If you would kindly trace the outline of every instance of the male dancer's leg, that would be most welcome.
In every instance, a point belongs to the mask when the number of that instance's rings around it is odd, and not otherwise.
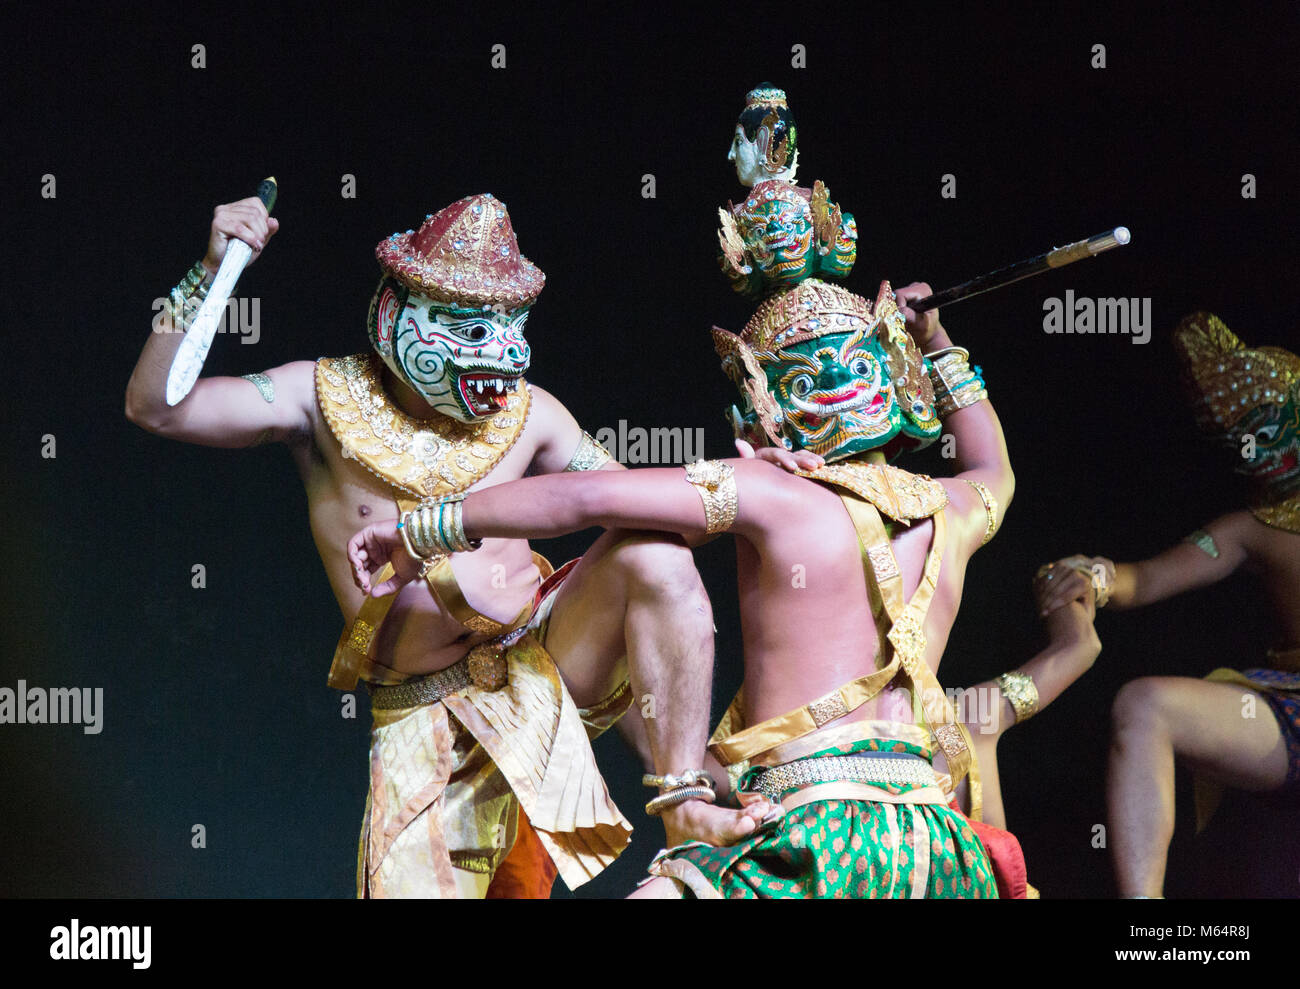
[[[608,531],[596,541],[558,591],[546,635],[546,646],[560,669],[577,705],[592,706],[609,695],[629,675],[635,704],[641,708],[654,765],[657,772],[680,772],[689,768],[702,768],[708,734],[713,666],[713,614],[689,549],[679,539],[659,534]],[[691,801],[663,815],[669,846],[693,839],[728,845],[753,828],[755,822],[740,812]]]
[[[1257,699],[1255,718],[1243,716],[1243,695],[1251,691],[1240,686],[1181,677],[1147,677],[1130,682],[1121,689],[1114,703],[1108,782],[1110,836],[1120,897],[1162,896],[1168,847],[1174,830],[1175,755],[1195,771],[1237,790],[1268,791],[1281,787],[1286,780],[1288,761],[1286,746],[1274,714],[1262,697]]]

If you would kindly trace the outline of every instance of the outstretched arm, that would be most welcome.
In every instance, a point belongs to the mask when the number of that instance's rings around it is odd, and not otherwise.
[[[467,538],[554,538],[593,526],[630,528],[674,532],[692,540],[707,536],[706,515],[700,490],[689,482],[684,468],[647,468],[630,470],[565,473],[526,478],[473,491],[465,499],[461,513]],[[356,534],[349,544],[349,553],[361,588],[377,596],[389,593],[416,575],[419,564],[407,554],[394,520],[371,524]],[[738,510],[730,531],[753,535],[770,523],[774,513],[767,509],[790,482],[785,472],[756,459],[721,461],[733,468]],[[368,577],[390,561],[397,576],[371,591]]]
[[[1181,541],[1154,557],[1140,562],[1113,564],[1105,558],[1094,558],[1094,563],[1114,568],[1110,604],[1119,609],[1137,608],[1169,598],[1190,590],[1216,583],[1233,573],[1247,558],[1243,516],[1238,513],[1216,519],[1202,530],[1208,539]],[[1080,593],[1079,588],[1087,579],[1081,574],[1072,570],[1067,576],[1063,574],[1053,592],[1043,603],[1044,608],[1054,608]]]

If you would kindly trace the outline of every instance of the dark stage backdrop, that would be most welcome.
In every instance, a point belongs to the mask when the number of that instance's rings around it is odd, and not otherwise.
[[[318,8],[208,19],[183,3],[149,13],[5,12],[4,379],[1,684],[103,688],[103,731],[88,735],[75,725],[1,725],[0,893],[12,896],[350,896],[366,779],[367,705],[348,720],[324,678],[341,622],[307,528],[304,491],[283,448],[216,451],[155,439],[123,419],[123,390],[154,313],[152,306],[202,252],[213,205],[246,196],[266,173],[279,177],[281,232],[239,287],[260,305],[257,343],[218,336],[206,370],[239,374],[299,359],[365,350],[364,314],[378,275],[373,245],[461,196],[489,190],[508,203],[522,248],[549,276],[529,323],[533,381],[557,394],[585,426],[704,427],[710,458],[731,450],[721,410],[732,398],[708,339],[712,322],[737,330],[750,313],[714,266],[716,207],[741,193],[725,156],[745,91],[765,79],[788,89],[801,134],[800,180],[822,179],[860,225],[859,258],[849,286],[872,297],[880,278],[945,285],[1122,222],[1134,231],[1129,248],[943,311],[944,323],[983,367],[1013,455],[1018,493],[999,538],[976,557],[941,676],[946,685],[969,684],[1020,664],[1042,645],[1028,586],[1037,564],[1077,550],[1130,559],[1154,553],[1242,500],[1222,460],[1197,437],[1176,386],[1169,330],[1183,313],[1207,307],[1249,339],[1296,347],[1296,6],[1102,10],[897,4],[837,15],[820,5],[705,16],[647,4],[577,15],[424,5],[418,16]],[[1257,662],[1269,640],[1266,611],[1248,574],[1137,614],[1101,613],[1098,664],[1048,712],[1006,737],[1001,754],[1009,820],[1026,849],[1031,879],[1050,898],[1112,895],[1108,851],[1099,848],[1110,702],[1129,678]],[[1297,816],[1250,797],[1232,802],[1205,836],[1192,837],[1189,778],[1182,774],[1168,893],[1297,895]],[[638,829],[621,862],[576,895],[607,898],[628,892],[663,838],[641,811],[640,769],[613,734],[596,745],[613,792]],[[1045,334],[1044,299],[1075,295],[1150,299],[1152,339]],[[697,553],[718,617],[715,715],[738,685],[741,659],[730,547],[723,540]],[[581,553],[590,533],[540,547],[556,560]],[[939,474],[946,464],[933,449],[911,466]]]

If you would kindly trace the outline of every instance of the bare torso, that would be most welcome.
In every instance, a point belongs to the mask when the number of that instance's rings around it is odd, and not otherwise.
[[[1240,533],[1248,555],[1249,566],[1260,582],[1278,624],[1275,646],[1282,648],[1300,648],[1300,536],[1262,523],[1249,512],[1241,512],[1229,517]]]
[[[346,551],[348,539],[366,523],[398,515],[393,488],[352,459],[346,459],[317,406],[313,408],[313,440],[291,446],[307,492],[311,530],[323,565],[346,623],[355,617],[365,597],[354,582]],[[417,580],[402,587],[382,626],[373,657],[379,662],[403,673],[422,674],[446,668],[464,656],[468,647],[490,636],[473,633],[443,611],[425,583]],[[489,538],[477,552],[454,555],[451,565],[468,603],[482,614],[502,622],[512,621],[535,592],[540,578],[526,540]],[[537,448],[537,421],[531,418],[519,440],[488,475],[472,486],[471,490],[522,478]]]

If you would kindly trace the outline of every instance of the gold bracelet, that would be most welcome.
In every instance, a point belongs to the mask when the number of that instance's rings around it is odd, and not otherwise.
[[[678,775],[661,775],[647,774],[643,775],[642,782],[645,786],[660,788],[667,791],[686,786],[707,786],[716,790],[716,784],[710,774],[703,770],[689,769]]]
[[[1038,711],[1038,692],[1032,677],[1026,674],[1012,671],[1001,675],[996,680],[1002,694],[1011,704],[1014,710],[1017,724],[1027,720]]]
[[[701,461],[685,465],[686,481],[696,488],[703,502],[707,535],[726,531],[734,524],[738,511],[738,497],[733,465],[720,461]]]
[[[977,491],[983,503],[986,515],[986,529],[980,546],[987,544],[993,537],[999,524],[998,515],[999,506],[996,499],[990,490],[982,482],[962,479],[969,485]]]

